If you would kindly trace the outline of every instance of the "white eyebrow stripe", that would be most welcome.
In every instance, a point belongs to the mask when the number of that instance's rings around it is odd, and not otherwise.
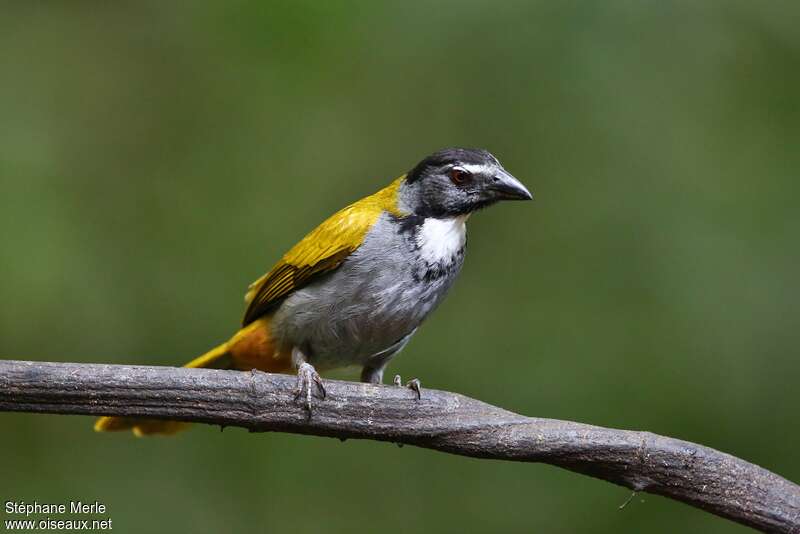
[[[485,173],[489,174],[495,171],[495,167],[493,165],[483,164],[466,164],[459,166],[472,174],[480,174]]]

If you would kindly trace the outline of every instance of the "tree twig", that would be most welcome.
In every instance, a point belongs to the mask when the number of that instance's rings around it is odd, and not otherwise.
[[[0,411],[96,415],[143,416],[242,427],[255,431],[277,431],[343,438],[360,438],[408,444],[471,457],[547,463],[605,480],[634,490],[666,496],[764,531],[800,534],[800,486],[746,461],[697,444],[644,432],[610,429],[579,423],[522,416],[455,393],[425,389],[420,401],[410,389],[327,380],[328,399],[316,401],[312,417],[294,397],[294,377],[265,373],[160,367],[8,361],[0,360]]]

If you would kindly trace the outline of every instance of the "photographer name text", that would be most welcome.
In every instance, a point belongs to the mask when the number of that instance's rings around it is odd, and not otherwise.
[[[61,503],[52,503],[17,501],[5,501],[4,506],[4,512],[9,515],[24,516],[25,519],[5,520],[4,525],[6,530],[113,530],[112,519],[61,519],[56,516],[68,514],[74,516],[107,514],[108,509],[105,504],[98,502],[72,501]],[[47,516],[41,519],[33,519],[32,516]]]

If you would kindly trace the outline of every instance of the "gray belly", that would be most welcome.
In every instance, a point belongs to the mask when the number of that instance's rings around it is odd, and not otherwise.
[[[353,365],[365,365],[370,358],[388,349],[413,332],[441,301],[459,273],[463,262],[463,247],[450,257],[434,264],[421,260],[412,229],[401,230],[397,222],[384,215],[368,234],[363,244],[334,271],[321,277],[288,297],[273,316],[273,333],[284,346],[299,347],[318,370]]]

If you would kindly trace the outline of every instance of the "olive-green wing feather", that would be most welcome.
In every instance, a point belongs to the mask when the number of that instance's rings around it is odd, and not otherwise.
[[[333,215],[305,237],[287,253],[283,257],[268,273],[250,285],[249,290],[245,298],[248,305],[243,321],[245,326],[271,311],[273,307],[294,291],[305,286],[317,276],[335,269],[362,244],[369,229],[376,223],[382,212],[387,211],[397,215],[402,215],[397,206],[397,192],[404,177],[400,177],[388,187],[345,208]]]

